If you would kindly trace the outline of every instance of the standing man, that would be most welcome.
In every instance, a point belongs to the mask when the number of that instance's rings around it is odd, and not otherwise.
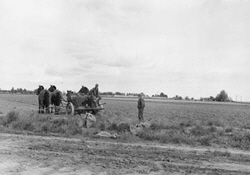
[[[143,122],[144,121],[143,114],[144,109],[145,105],[145,101],[144,100],[142,92],[140,95],[139,93],[139,97],[137,105],[138,110],[138,114],[139,122]]]
[[[89,91],[88,96],[89,94],[92,98],[93,99],[95,100],[98,106],[100,106],[99,102],[101,99],[101,97],[99,95],[99,88],[98,90],[99,85],[97,83],[94,88],[93,88]]]

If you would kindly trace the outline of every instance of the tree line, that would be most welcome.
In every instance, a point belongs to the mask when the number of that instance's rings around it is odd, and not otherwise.
[[[28,90],[24,88],[16,88],[16,90],[13,86],[10,90],[4,90],[0,89],[0,92],[3,93],[10,93],[25,94],[34,94],[35,92],[35,90]]]
[[[212,101],[224,102],[233,101],[232,98],[229,97],[227,92],[225,90],[221,90],[214,98],[213,96],[207,97],[202,97],[199,99],[190,98],[187,96],[184,98],[178,95],[174,96],[175,97],[170,97],[166,94],[162,92],[160,94],[152,95],[152,97],[159,97],[168,99],[179,100],[187,100]],[[27,94],[35,94],[36,92],[36,90],[28,90],[24,88],[16,88],[16,90],[13,86],[10,90],[0,90],[1,93],[10,93]],[[137,96],[142,93],[133,93],[113,92],[100,92],[100,95],[106,95],[113,96],[117,95],[122,96],[132,96],[137,97]],[[146,94],[145,96],[147,96]]]

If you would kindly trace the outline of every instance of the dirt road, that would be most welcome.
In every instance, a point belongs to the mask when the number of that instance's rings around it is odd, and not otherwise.
[[[103,139],[95,140],[68,138],[34,136],[24,135],[6,134],[0,133],[0,175],[27,175],[32,174],[41,175],[49,175],[66,174],[74,175],[83,174],[88,175],[131,174],[148,174],[152,175],[167,174],[174,174],[176,175],[183,174],[250,174],[250,152],[230,150],[205,148],[196,148],[168,145],[137,144],[125,143],[117,143],[113,140],[108,141]]]

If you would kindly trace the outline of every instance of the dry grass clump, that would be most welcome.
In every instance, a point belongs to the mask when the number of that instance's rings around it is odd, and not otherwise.
[[[229,141],[228,141],[231,147],[240,148],[245,150],[249,150],[250,148],[250,133],[248,132],[244,133],[240,133],[232,135],[229,139]]]
[[[12,111],[10,112],[6,115],[4,117],[0,118],[0,124],[6,127],[10,125],[9,124],[13,122],[18,120],[19,114],[19,113],[15,111]]]
[[[26,114],[21,113],[17,111],[10,111],[6,116],[1,118],[0,121],[0,125],[4,125],[3,126],[13,130],[22,131],[31,131],[35,133],[40,133],[44,134],[53,133],[57,133],[71,135],[81,134],[82,132],[81,127],[78,126],[78,122],[77,118],[69,117],[56,117],[52,115],[46,114],[48,115],[41,115],[34,113]]]
[[[56,116],[52,114],[38,114],[34,112],[25,113],[23,112],[13,110],[0,118],[0,128],[6,128],[13,131],[28,132],[36,134],[49,135],[54,134],[68,137],[78,135],[90,137],[101,131],[107,131],[113,133],[117,133],[119,136],[118,141],[134,142],[140,140],[144,140],[165,143],[180,144],[209,146],[214,145],[218,145],[243,149],[246,150],[250,150],[250,132],[248,127],[238,128],[229,125],[225,125],[220,119],[210,119],[205,122],[201,122],[184,118],[178,120],[180,121],[168,122],[154,121],[135,135],[130,130],[130,122],[113,120],[106,116],[96,114],[96,124],[91,128],[85,128],[80,115],[70,116],[72,115],[62,115]]]
[[[164,143],[184,144],[193,145],[198,145],[209,146],[213,144],[214,140],[218,139],[221,135],[221,130],[217,129],[217,127],[212,124],[207,125],[209,126],[204,125],[194,122],[186,120],[178,123],[173,124],[173,123],[166,124],[162,123],[152,123],[149,128],[145,129],[137,135],[144,140],[157,141]]]

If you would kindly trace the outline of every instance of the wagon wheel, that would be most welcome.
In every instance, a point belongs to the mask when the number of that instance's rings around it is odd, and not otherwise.
[[[69,102],[66,107],[66,113],[68,114],[72,114],[73,116],[74,112],[74,105],[70,102]]]

